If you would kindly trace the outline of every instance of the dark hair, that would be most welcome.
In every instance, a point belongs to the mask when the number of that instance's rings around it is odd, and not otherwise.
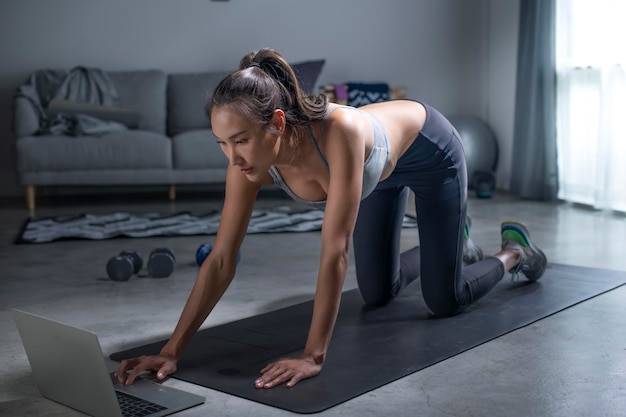
[[[243,116],[257,122],[268,130],[274,129],[271,123],[275,109],[283,109],[286,119],[286,128],[293,139],[295,146],[303,134],[304,127],[311,122],[323,118],[328,104],[326,97],[322,95],[314,96],[305,95],[292,68],[280,54],[272,49],[265,48],[248,54],[240,60],[240,69],[230,74],[219,83],[208,102],[206,108],[206,114],[209,119],[213,109],[227,106]]]

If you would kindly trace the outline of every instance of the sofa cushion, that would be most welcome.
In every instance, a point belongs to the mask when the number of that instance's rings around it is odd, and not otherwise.
[[[136,110],[141,114],[141,130],[145,130],[165,134],[166,130],[166,90],[167,76],[163,71],[155,70],[138,70],[134,71],[112,71],[107,73],[111,79],[115,86],[119,97],[118,103],[118,107]]]
[[[320,59],[318,60],[312,60],[290,64],[294,71],[304,92],[308,94],[316,94],[315,88],[320,74],[325,63],[325,59]]]
[[[173,151],[174,169],[180,169],[226,168],[228,165],[228,160],[222,151],[210,129],[203,129],[183,133],[173,137]]]
[[[172,168],[171,141],[165,136],[150,131],[127,130],[96,137],[92,136],[71,137],[65,136],[27,136],[16,139],[17,159],[17,167],[19,172],[40,171],[61,171],[82,170]]]
[[[167,87],[168,133],[171,136],[188,131],[202,129],[206,129],[210,127],[210,121],[205,114],[205,109],[208,97],[210,96],[217,85],[229,73],[225,72],[205,72],[201,73],[191,73],[169,74]]]

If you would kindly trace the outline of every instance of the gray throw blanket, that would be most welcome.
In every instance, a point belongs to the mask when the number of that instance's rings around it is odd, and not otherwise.
[[[56,99],[68,100],[92,104],[108,106],[117,106],[118,102],[117,90],[105,71],[78,66],[69,71],[41,70],[35,72],[31,75],[26,83],[18,87],[16,94],[29,100],[38,113],[39,119],[39,129],[37,134],[47,134],[76,136],[85,135],[98,135],[114,131],[127,130],[126,126],[116,122],[101,120],[94,117],[82,114],[58,114],[53,117],[49,116],[46,111],[51,100]]]

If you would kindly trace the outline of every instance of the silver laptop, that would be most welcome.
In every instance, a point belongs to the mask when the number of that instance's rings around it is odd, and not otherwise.
[[[41,394],[47,398],[93,416],[163,416],[204,403],[206,398],[162,385],[147,379],[139,379],[130,386],[124,386],[118,383],[116,378],[108,371],[98,339],[95,333],[57,322],[37,315],[14,309],[13,314],[18,330]],[[144,405],[126,405],[130,402]]]

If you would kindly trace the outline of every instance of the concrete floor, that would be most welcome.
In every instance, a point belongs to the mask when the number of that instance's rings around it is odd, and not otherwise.
[[[0,351],[0,416],[73,416],[82,414],[40,397],[11,315],[12,307],[27,310],[97,332],[105,355],[170,335],[196,276],[194,257],[196,246],[212,237],[121,239],[105,241],[64,241],[47,244],[16,245],[12,242],[28,214],[21,200],[1,202],[0,221],[0,332],[3,336]],[[560,416],[626,416],[626,285],[573,307],[328,410],[323,416]],[[488,253],[499,249],[499,221],[513,218],[526,222],[536,243],[543,248],[551,262],[626,270],[626,217],[618,214],[594,211],[565,204],[549,204],[523,201],[501,193],[488,200],[471,199],[469,211],[473,219],[472,237]],[[319,243],[318,233],[251,235],[244,241],[243,256],[235,281],[203,327],[213,326],[308,300],[314,295]],[[190,210],[196,212],[219,208],[219,196],[204,200],[195,195],[181,196],[174,206],[160,196],[114,199],[107,197],[50,198],[39,201],[37,217],[126,210],[134,212]],[[146,254],[156,246],[168,246],[178,255],[175,276],[160,280],[134,277],[130,282],[118,283],[107,280],[104,267],[109,257],[128,247]],[[172,379],[164,383],[206,396],[205,405],[181,412],[179,416],[287,416],[291,413]],[[417,241],[416,229],[403,230],[403,247],[408,248]],[[287,203],[270,194],[259,201],[258,206]],[[345,289],[356,288],[354,269],[350,266]]]

